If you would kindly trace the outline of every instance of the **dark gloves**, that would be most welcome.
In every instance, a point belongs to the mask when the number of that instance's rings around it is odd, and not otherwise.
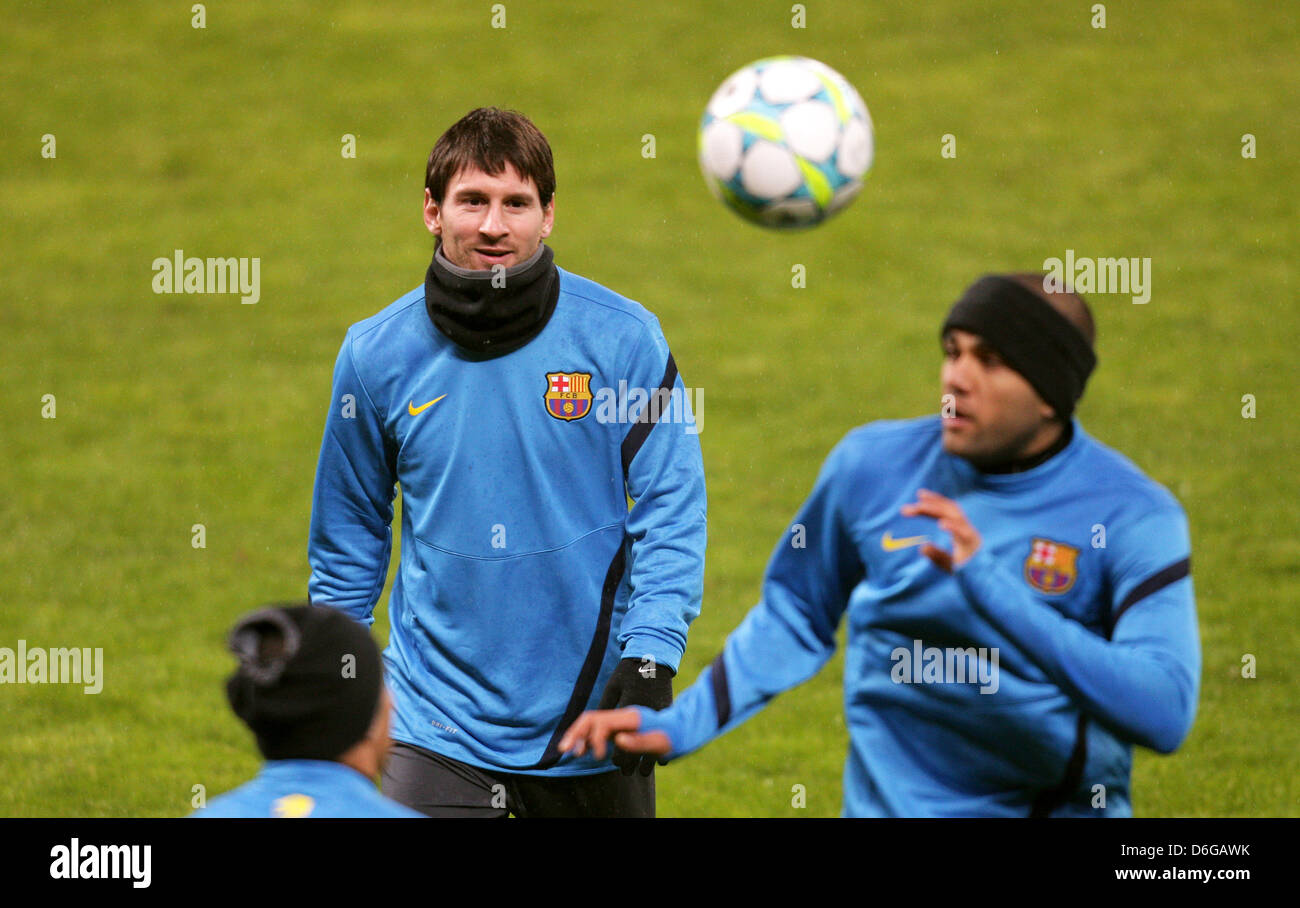
[[[673,702],[672,679],[676,672],[667,666],[631,657],[621,659],[607,683],[597,708],[602,710],[638,706],[659,710],[667,708]],[[624,775],[630,775],[636,768],[643,777],[650,775],[656,762],[655,756],[627,753],[615,747],[612,758]]]

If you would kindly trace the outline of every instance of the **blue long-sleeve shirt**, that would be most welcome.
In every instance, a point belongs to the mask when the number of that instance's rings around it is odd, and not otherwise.
[[[351,767],[333,761],[295,760],[268,760],[255,778],[237,788],[216,797],[205,807],[190,815],[195,818],[424,818],[421,814],[383,796],[371,781]]]
[[[642,709],[642,730],[666,732],[678,757],[751,717],[777,694],[813,676],[833,653],[838,622],[847,614],[848,636],[844,682],[850,749],[843,779],[845,815],[1128,815],[1132,744],[1168,753],[1178,747],[1193,723],[1199,685],[1200,659],[1186,519],[1177,501],[1121,455],[1090,438],[1075,421],[1070,444],[1044,463],[1018,474],[984,474],[941,448],[939,417],[869,424],[850,433],[829,456],[812,492],[772,555],[759,602],[729,638],[720,657],[663,713]],[[951,550],[951,539],[932,518],[899,514],[922,487],[954,499],[983,538],[978,553],[950,576],[920,553],[920,537]]]
[[[558,736],[585,707],[594,706],[620,657],[648,660],[677,670],[690,623],[700,610],[706,537],[706,496],[697,424],[658,322],[649,311],[599,285],[560,269],[560,294],[546,327],[521,349],[488,360],[467,355],[430,322],[421,286],[349,330],[338,357],[315,485],[309,546],[311,600],[370,623],[384,583],[390,557],[395,482],[402,487],[401,557],[389,602],[390,641],[383,657],[396,704],[392,737],[482,768],[555,775],[608,771],[611,762],[558,755]]]

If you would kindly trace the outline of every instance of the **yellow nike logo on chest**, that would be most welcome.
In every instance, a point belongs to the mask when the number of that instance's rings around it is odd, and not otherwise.
[[[408,411],[410,415],[415,416],[447,396],[446,393],[438,398],[430,401],[418,407],[415,406],[412,400],[408,405]]]
[[[894,538],[888,530],[881,538],[881,543],[882,547],[885,551],[890,552],[899,550],[917,545],[927,541],[929,537],[924,535],[900,538]]]

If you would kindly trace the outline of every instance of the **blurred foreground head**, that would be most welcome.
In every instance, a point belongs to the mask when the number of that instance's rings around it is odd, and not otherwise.
[[[379,651],[366,628],[335,609],[299,604],[276,604],[242,617],[229,633],[229,647],[241,664],[225,683],[231,709],[249,726],[265,759],[307,759],[339,761],[365,741],[382,736],[385,749],[390,702],[383,684],[383,669]]]

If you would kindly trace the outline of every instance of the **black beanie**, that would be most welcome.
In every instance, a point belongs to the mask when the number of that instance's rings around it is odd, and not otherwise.
[[[383,669],[379,652],[367,628],[333,608],[297,604],[271,606],[245,616],[230,630],[229,647],[240,659],[240,667],[227,679],[226,692],[233,711],[254,731],[260,751],[267,760],[290,759],[334,760],[364,738],[376,715],[383,684]]]

